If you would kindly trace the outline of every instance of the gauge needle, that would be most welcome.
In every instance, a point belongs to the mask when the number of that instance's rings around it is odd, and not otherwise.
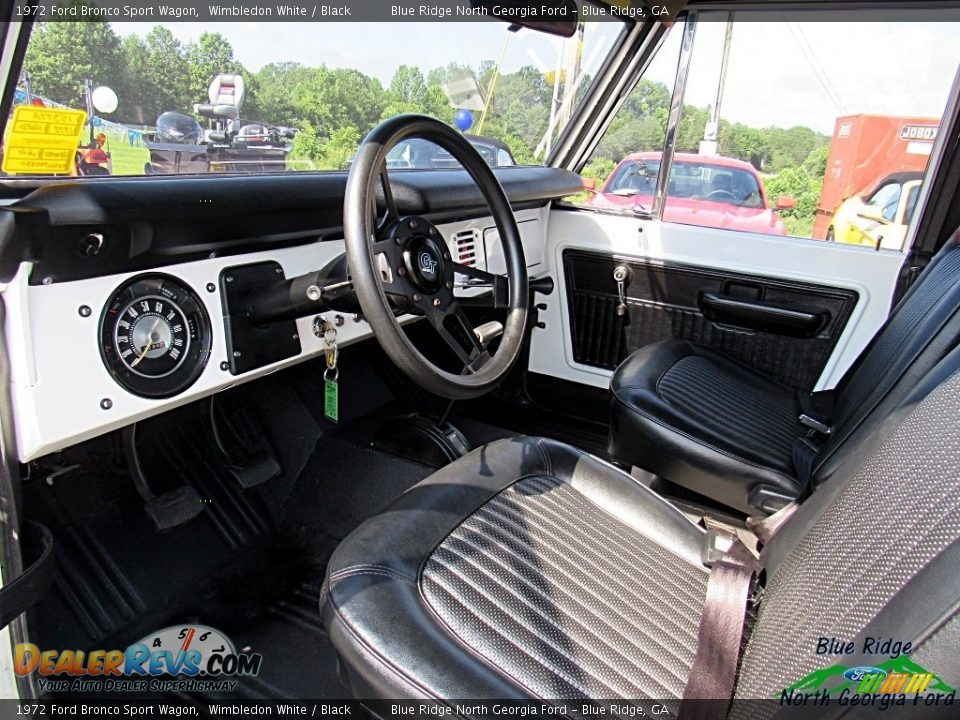
[[[159,324],[159,320],[153,324],[148,335],[147,343],[146,343],[137,359],[131,363],[131,368],[135,367],[143,360],[153,344],[152,336]]]

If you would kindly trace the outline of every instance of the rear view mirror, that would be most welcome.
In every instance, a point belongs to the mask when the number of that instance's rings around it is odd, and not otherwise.
[[[526,28],[537,31],[569,38],[576,34],[579,20],[579,8],[574,0],[545,0],[536,4],[520,4],[506,3],[501,0],[471,0],[471,6],[489,16],[509,23],[517,28]],[[532,7],[538,10],[536,15],[525,15]]]
[[[775,209],[780,210],[791,210],[796,208],[797,203],[795,198],[788,196],[777,196],[775,203]]]
[[[591,192],[596,192],[597,187],[597,183],[595,178],[582,178],[583,187],[586,191]]]

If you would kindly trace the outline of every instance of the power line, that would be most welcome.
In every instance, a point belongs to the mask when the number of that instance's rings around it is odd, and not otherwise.
[[[787,24],[808,64],[827,96],[839,115],[847,114],[846,110],[839,95],[834,88],[829,78],[820,65],[799,26],[795,21],[789,21]]]

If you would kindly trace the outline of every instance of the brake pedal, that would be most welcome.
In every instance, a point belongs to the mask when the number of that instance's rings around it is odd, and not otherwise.
[[[282,468],[255,415],[245,407],[229,418],[217,408],[212,397],[209,416],[214,442],[225,463],[228,472],[244,490],[250,489],[261,485],[281,474]]]

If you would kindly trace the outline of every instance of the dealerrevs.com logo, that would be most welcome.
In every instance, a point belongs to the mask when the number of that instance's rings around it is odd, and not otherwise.
[[[233,691],[237,677],[258,675],[263,658],[259,653],[237,652],[232,641],[216,629],[201,625],[169,626],[147,636],[123,650],[42,650],[33,643],[19,643],[15,649],[15,672],[22,677],[36,672],[42,690],[49,692],[65,691],[76,692],[119,692],[201,690]]]

